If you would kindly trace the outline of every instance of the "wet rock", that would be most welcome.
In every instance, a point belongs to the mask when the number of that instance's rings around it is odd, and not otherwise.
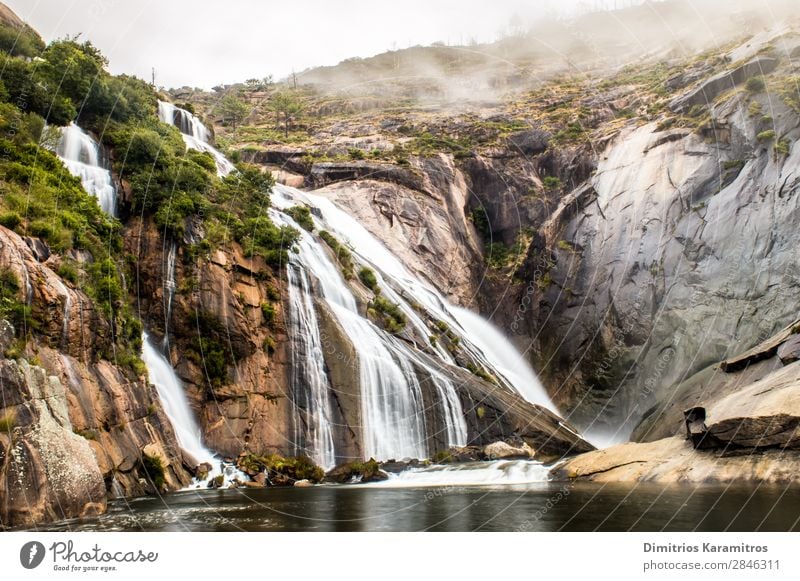
[[[484,447],[483,452],[484,457],[488,460],[503,459],[528,459],[535,457],[535,450],[523,441],[520,446],[513,446],[503,441],[498,441],[490,444]]]
[[[30,237],[25,237],[24,240],[26,244],[30,249],[37,261],[42,262],[46,262],[51,255],[49,246],[45,242],[38,238]]]
[[[210,463],[205,462],[198,465],[195,470],[195,478],[200,481],[206,480],[210,472],[212,471],[213,467]]]
[[[388,479],[389,475],[380,466],[377,461],[372,458],[366,461],[356,461],[341,465],[334,468],[325,475],[325,482],[346,483],[356,481],[364,483],[384,480]]]
[[[302,488],[306,488],[313,487],[314,485],[311,481],[306,479],[302,479],[302,480],[295,481],[293,485],[295,487]]]

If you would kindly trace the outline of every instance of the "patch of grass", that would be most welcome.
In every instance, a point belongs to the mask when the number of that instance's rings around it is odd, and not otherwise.
[[[567,241],[565,240],[559,240],[557,243],[557,247],[562,250],[569,252],[573,252],[574,250],[573,246]]]
[[[552,176],[547,176],[542,179],[543,184],[546,189],[553,190],[560,189],[562,186],[562,182],[558,177]]]

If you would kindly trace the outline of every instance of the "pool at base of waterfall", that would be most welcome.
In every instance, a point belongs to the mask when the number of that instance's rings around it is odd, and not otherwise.
[[[649,484],[630,485],[582,483],[531,482],[524,484],[452,484],[408,486],[320,485],[309,488],[282,488],[187,491],[162,496],[112,501],[106,514],[88,519],[66,521],[45,526],[38,530],[71,531],[463,531],[753,531],[778,531],[799,530],[800,499],[794,491],[772,486],[665,486]]]

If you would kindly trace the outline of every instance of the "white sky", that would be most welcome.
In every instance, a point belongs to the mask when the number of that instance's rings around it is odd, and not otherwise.
[[[278,79],[312,66],[334,64],[354,56],[369,56],[388,50],[439,41],[455,43],[493,40],[514,21],[528,22],[544,14],[574,10],[579,7],[628,3],[632,0],[231,0],[2,0],[40,33],[46,41],[78,33],[98,46],[109,59],[111,72],[134,74],[149,81],[152,67],[156,68],[156,83],[166,87],[189,86],[207,87],[273,74]]]

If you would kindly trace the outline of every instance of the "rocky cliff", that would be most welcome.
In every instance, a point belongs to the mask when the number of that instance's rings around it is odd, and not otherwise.
[[[183,487],[191,478],[183,454],[154,389],[131,366],[103,355],[110,345],[108,320],[95,310],[95,303],[71,283],[56,274],[59,256],[31,250],[47,248],[0,226],[0,267],[21,282],[18,299],[28,305],[37,324],[35,340],[24,327],[17,329],[5,320],[1,322],[0,368],[0,522],[5,528],[104,512],[107,497],[139,495]]]

